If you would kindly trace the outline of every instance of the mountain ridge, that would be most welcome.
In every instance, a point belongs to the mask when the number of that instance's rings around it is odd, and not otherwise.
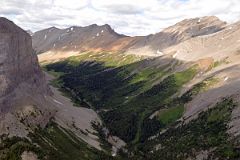
[[[210,16],[211,17],[206,17],[191,19],[187,19],[180,22],[172,26],[165,29],[158,33],[145,36],[135,36],[131,37],[123,35],[117,33],[108,25],[99,26],[95,24],[80,28],[84,28],[86,29],[78,32],[78,36],[76,37],[75,36],[71,38],[71,36],[61,45],[64,49],[57,48],[58,51],[64,50],[75,51],[77,47],[77,49],[82,51],[87,50],[104,51],[116,51],[134,53],[136,49],[143,48],[143,50],[147,52],[152,52],[148,54],[158,56],[162,49],[176,44],[193,37],[214,33],[221,30],[226,26],[226,22],[223,22],[216,17]],[[45,45],[49,42],[43,42],[43,34],[46,35],[45,30],[36,32],[33,36],[33,45],[37,52],[37,53],[44,52],[35,47],[35,44],[43,43]],[[103,28],[104,26],[106,30],[107,28],[108,34],[116,37],[112,39],[108,36],[102,36],[101,34],[103,30],[99,31],[93,31],[95,35],[92,33],[92,29],[100,30],[96,28]],[[55,50],[55,47],[60,39],[56,40],[55,38],[54,42],[51,42],[51,46],[48,45],[48,50]],[[74,28],[69,27],[71,28],[63,29],[63,31],[70,32],[68,31]],[[88,32],[88,35],[81,35],[80,32]],[[78,37],[86,38],[84,40],[80,40]],[[36,36],[42,34],[41,38]],[[89,33],[92,36],[89,40]],[[102,42],[107,41],[104,43]]]
[[[64,29],[60,29],[51,27],[47,29],[33,33],[33,46],[35,46],[40,43],[41,44],[49,49],[57,50],[65,50],[68,48],[74,50],[79,49],[84,50],[84,48],[88,48],[88,45],[93,46],[97,49],[98,46],[101,46],[116,40],[116,39],[127,36],[123,35],[117,33],[108,25],[107,24],[100,26],[99,26],[95,24],[84,27],[78,27],[74,26]],[[102,36],[106,37],[106,41],[108,42],[101,41],[101,44],[97,45],[96,42],[100,42],[96,39]],[[42,49],[35,48],[38,54],[40,52],[46,51],[46,49],[40,50]],[[49,36],[54,39],[50,39],[47,43],[44,41],[48,41],[48,36]],[[79,45],[87,45],[84,47],[79,47]],[[60,47],[58,47],[58,44],[60,44]],[[64,48],[59,48],[61,47],[66,47]],[[81,37],[80,39],[78,38]]]

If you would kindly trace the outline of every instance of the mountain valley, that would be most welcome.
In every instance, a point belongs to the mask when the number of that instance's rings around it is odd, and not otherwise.
[[[193,160],[216,159],[220,160],[240,158],[239,138],[240,132],[239,102],[240,92],[240,73],[240,23],[228,24],[213,16],[186,19],[155,34],[144,36],[138,36],[132,37],[116,33],[108,24],[100,26],[95,24],[84,27],[75,26],[64,29],[53,27],[29,34],[5,18],[0,18],[0,42],[1,68],[0,131],[1,135],[0,152],[0,159],[7,160],[38,160],[42,159],[51,160],[78,160],[110,159],[123,160],[127,159],[138,160]]]

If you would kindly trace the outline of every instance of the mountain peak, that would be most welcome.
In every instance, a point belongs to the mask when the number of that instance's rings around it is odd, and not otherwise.
[[[97,29],[106,29],[106,31],[113,32],[111,33],[115,32],[109,24],[100,25],[96,24],[91,24],[93,25],[90,25],[82,28],[86,28]]]
[[[189,31],[191,30],[194,32],[201,31],[199,30],[204,31],[201,29],[206,28],[204,29],[209,28],[205,31],[209,30],[207,31],[212,30],[209,32],[214,32],[224,28],[225,27],[227,23],[223,21],[221,21],[218,17],[214,16],[207,16],[203,17],[187,19],[181,21],[172,26],[169,27],[162,31],[167,32],[173,32],[174,30],[178,30],[179,32],[183,32],[187,30]],[[205,34],[205,33],[206,32],[202,33]]]
[[[218,17],[214,16],[203,16],[205,17],[201,17],[193,18],[185,19],[177,23],[177,24],[192,23],[194,22],[199,24],[205,22],[205,23],[208,22],[212,22],[216,21],[226,23],[226,22],[221,21]]]
[[[104,27],[105,27],[105,28],[113,30],[111,26],[109,24],[105,24],[101,26]]]
[[[105,24],[100,27],[103,27],[109,32],[113,34],[113,33],[119,35],[123,35],[121,34],[116,33],[112,27],[108,24]]]

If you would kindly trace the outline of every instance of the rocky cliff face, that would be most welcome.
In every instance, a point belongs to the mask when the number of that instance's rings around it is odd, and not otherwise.
[[[37,88],[36,92],[46,92],[46,86],[42,85],[44,78],[38,63],[37,56],[33,52],[31,38],[27,33],[16,26],[11,22],[1,17],[0,22],[0,35],[1,37],[0,41],[1,67],[0,65],[1,71],[1,84],[0,89],[1,87],[0,95],[1,97],[13,91],[20,84],[24,82],[30,84],[28,85],[33,85]]]
[[[12,22],[4,18],[0,18],[0,72],[1,70],[0,79],[0,120],[1,118],[0,127],[0,133],[4,133],[24,136],[26,132],[24,124],[19,122],[20,118],[24,123],[24,121],[29,124],[44,124],[48,121],[48,117],[42,107],[44,106],[44,95],[49,95],[50,91],[46,85],[44,76],[42,72],[38,63],[37,57],[34,53],[32,47],[32,43],[31,38],[29,34],[18,27]],[[37,114],[33,117],[27,114],[32,114]]]

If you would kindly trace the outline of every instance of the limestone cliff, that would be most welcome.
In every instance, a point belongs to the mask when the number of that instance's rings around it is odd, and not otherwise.
[[[32,43],[30,35],[26,32],[17,26],[12,22],[4,18],[0,18],[0,87],[0,133],[15,135],[25,136],[27,133],[26,129],[26,125],[31,126],[42,125],[46,124],[51,114],[49,110],[47,111],[44,107],[47,102],[45,101],[44,96],[49,95],[50,91],[45,82],[44,74],[42,72],[38,63],[37,57],[34,53],[32,47]]]

